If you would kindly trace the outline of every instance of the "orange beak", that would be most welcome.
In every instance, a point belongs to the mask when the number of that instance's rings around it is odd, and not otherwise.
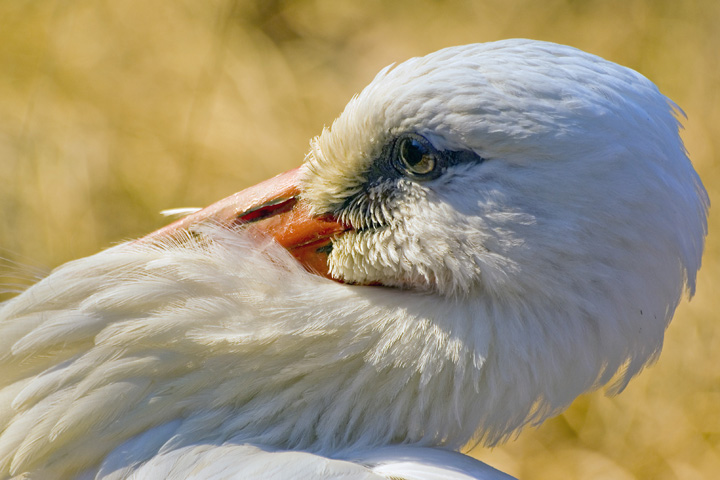
[[[308,271],[330,278],[327,261],[332,239],[352,228],[339,222],[330,215],[313,216],[308,205],[300,197],[300,166],[234,194],[203,209],[180,219],[142,238],[137,241],[155,240],[202,223],[211,223],[224,225],[229,227],[247,224],[249,232],[255,235],[271,237],[290,252]]]

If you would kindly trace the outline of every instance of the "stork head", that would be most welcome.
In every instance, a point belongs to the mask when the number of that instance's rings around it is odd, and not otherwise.
[[[621,312],[667,319],[686,285],[692,291],[706,233],[707,196],[684,150],[675,116],[676,107],[639,73],[569,47],[533,41],[517,40],[450,48],[382,70],[364,91],[353,98],[339,118],[312,142],[300,193],[316,214],[329,214],[353,228],[333,241],[328,263],[332,277],[348,282],[427,290],[446,295],[493,295],[501,298],[558,297],[558,308],[568,300],[562,292],[573,292],[579,301],[618,305]]]
[[[180,222],[182,227],[209,217],[227,222],[253,223],[291,250],[309,268],[343,283],[395,288],[398,295],[428,294],[446,302],[470,302],[491,333],[496,365],[519,362],[517,380],[499,366],[497,382],[531,382],[524,408],[531,412],[536,398],[548,406],[542,417],[589,388],[606,382],[618,371],[624,372],[620,387],[660,352],[664,331],[685,291],[692,293],[706,235],[708,198],[679,137],[678,108],[641,74],[573,48],[536,41],[514,40],[450,48],[383,69],[366,89],[352,99],[338,119],[313,140],[304,166],[246,194]],[[276,220],[276,212],[290,217],[290,222]]]

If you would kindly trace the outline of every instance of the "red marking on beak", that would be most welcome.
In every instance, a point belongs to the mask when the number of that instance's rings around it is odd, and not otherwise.
[[[291,253],[309,271],[330,278],[327,261],[332,239],[352,228],[339,222],[330,215],[315,216],[310,213],[310,208],[300,197],[300,168],[296,168],[234,194],[199,211],[178,220],[142,238],[138,241],[153,240],[174,234],[178,231],[203,223],[212,223],[230,226],[247,224],[249,231],[259,235],[270,236]]]

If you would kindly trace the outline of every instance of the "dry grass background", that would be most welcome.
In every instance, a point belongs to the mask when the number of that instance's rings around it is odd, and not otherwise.
[[[1,0],[0,11],[0,257],[5,257],[6,282],[26,282],[38,272],[153,229],[166,222],[156,213],[164,208],[204,205],[301,162],[310,138],[333,120],[353,93],[359,91],[384,65],[451,45],[526,36],[572,45],[641,71],[684,108],[688,116],[684,140],[711,196],[717,199],[720,177],[718,158],[720,141],[720,3],[715,0],[680,1],[594,0],[385,1],[343,2],[328,0],[175,0],[75,1]],[[566,413],[522,434],[519,439],[491,450],[476,448],[472,454],[523,479],[720,479],[720,332],[716,326],[719,257],[718,208],[711,211],[711,233],[695,299],[683,304],[668,332],[664,352],[658,364],[644,372],[619,397],[607,398],[599,392],[579,398]]]

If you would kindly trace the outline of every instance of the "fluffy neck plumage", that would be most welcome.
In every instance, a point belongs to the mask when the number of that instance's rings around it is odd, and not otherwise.
[[[2,307],[3,373],[2,407],[4,432],[0,436],[0,474],[17,474],[44,466],[52,474],[68,474],[96,465],[114,448],[151,427],[173,423],[155,447],[165,449],[191,441],[248,441],[268,445],[330,452],[349,446],[407,443],[459,447],[474,435],[483,410],[475,405],[491,335],[486,326],[471,320],[477,314],[465,303],[380,288],[341,285],[304,272],[285,251],[274,245],[257,245],[243,235],[213,231],[218,240],[209,245],[155,246],[124,245],[62,267],[48,278]]]
[[[258,243],[242,233],[213,230],[210,243],[188,239],[180,245],[123,245],[61,267],[46,279],[2,307],[0,329],[0,377],[5,382],[0,391],[0,475],[41,470],[54,477],[97,467],[111,451],[115,463],[141,462],[156,453],[194,442],[249,442],[283,448],[301,448],[330,455],[345,448],[403,443],[458,448],[476,436],[488,444],[502,440],[530,421],[538,421],[566,406],[579,394],[611,376],[626,359],[610,341],[614,326],[588,317],[565,298],[497,298],[488,293],[460,299],[375,287],[352,287],[306,273],[279,245]],[[116,447],[156,426],[150,443],[142,439],[142,448]]]

